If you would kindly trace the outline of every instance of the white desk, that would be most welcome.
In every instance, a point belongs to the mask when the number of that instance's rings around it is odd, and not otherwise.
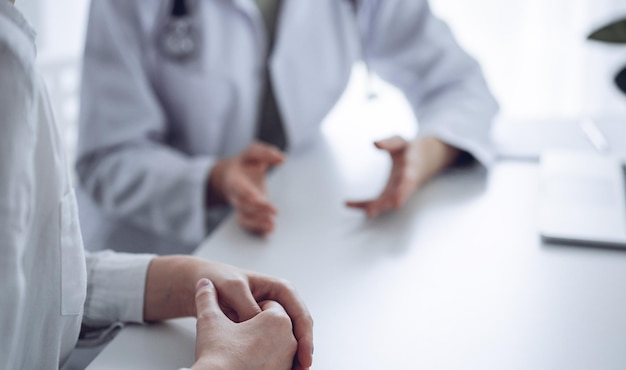
[[[265,240],[245,234],[230,218],[197,250],[197,255],[290,279],[307,302],[315,320],[315,346],[314,369],[332,370],[483,369],[511,370],[586,369],[626,369],[626,252],[587,248],[542,245],[535,230],[537,171],[536,163],[508,162],[497,164],[489,174],[478,168],[448,173],[427,185],[402,211],[367,221],[361,213],[343,208],[343,201],[349,197],[376,193],[385,180],[385,159],[367,145],[341,146],[339,141],[328,140],[300,155],[296,155],[270,177],[270,194],[280,212],[275,233]],[[149,326],[125,328],[91,365],[89,369],[171,369],[192,364],[194,358],[195,320],[187,319]],[[344,163],[346,151],[350,151],[352,163]]]

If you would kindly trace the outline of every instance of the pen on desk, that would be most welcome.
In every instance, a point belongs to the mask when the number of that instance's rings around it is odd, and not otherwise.
[[[583,132],[594,148],[601,154],[605,154],[605,155],[610,153],[610,147],[607,140],[605,136],[594,121],[590,119],[586,119],[580,123],[580,127]]]

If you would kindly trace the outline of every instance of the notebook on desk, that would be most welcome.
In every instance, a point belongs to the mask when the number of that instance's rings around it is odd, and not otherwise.
[[[544,241],[588,245],[600,245],[626,248],[626,189],[623,163],[618,158],[589,151],[552,150],[543,152],[540,159],[539,218],[539,231]]]

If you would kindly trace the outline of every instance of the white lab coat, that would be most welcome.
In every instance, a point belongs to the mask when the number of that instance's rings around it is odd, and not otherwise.
[[[106,327],[117,321],[141,321],[143,317],[143,299],[146,273],[151,256],[119,255],[108,252],[84,255],[75,198],[58,129],[55,125],[47,94],[42,81],[35,73],[35,55],[34,32],[16,9],[6,1],[0,1],[0,360],[0,369],[58,369],[67,358],[77,341],[82,323],[89,327]]]
[[[190,252],[207,234],[206,181],[215,160],[240,153],[254,140],[262,85],[264,62],[268,41],[263,18],[253,0],[200,0],[195,16],[200,20],[203,42],[199,57],[187,63],[177,63],[163,56],[157,46],[158,34],[168,14],[169,0],[93,0],[85,53],[77,169],[81,185],[80,204],[88,245],[114,246],[127,251]],[[270,67],[275,93],[285,126],[290,151],[299,150],[316,137],[322,120],[344,91],[355,61],[365,59],[372,70],[404,91],[419,120],[419,135],[437,137],[472,154],[484,164],[490,163],[489,128],[497,106],[487,87],[478,64],[457,45],[448,27],[432,15],[427,0],[362,0],[357,16],[348,0],[284,0]]]

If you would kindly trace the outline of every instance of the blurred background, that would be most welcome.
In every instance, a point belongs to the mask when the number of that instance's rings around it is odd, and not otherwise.
[[[501,105],[500,122],[541,120],[578,119],[582,117],[626,117],[626,100],[613,86],[612,79],[618,69],[626,64],[626,48],[585,41],[591,30],[609,21],[626,15],[626,0],[430,0],[434,11],[449,23],[462,45],[481,62],[489,83]],[[23,10],[39,32],[38,44],[39,60],[52,95],[59,120],[66,129],[67,143],[72,151],[75,140],[75,125],[79,106],[77,98],[80,62],[90,0],[45,1],[41,0],[17,0],[17,6]]]

